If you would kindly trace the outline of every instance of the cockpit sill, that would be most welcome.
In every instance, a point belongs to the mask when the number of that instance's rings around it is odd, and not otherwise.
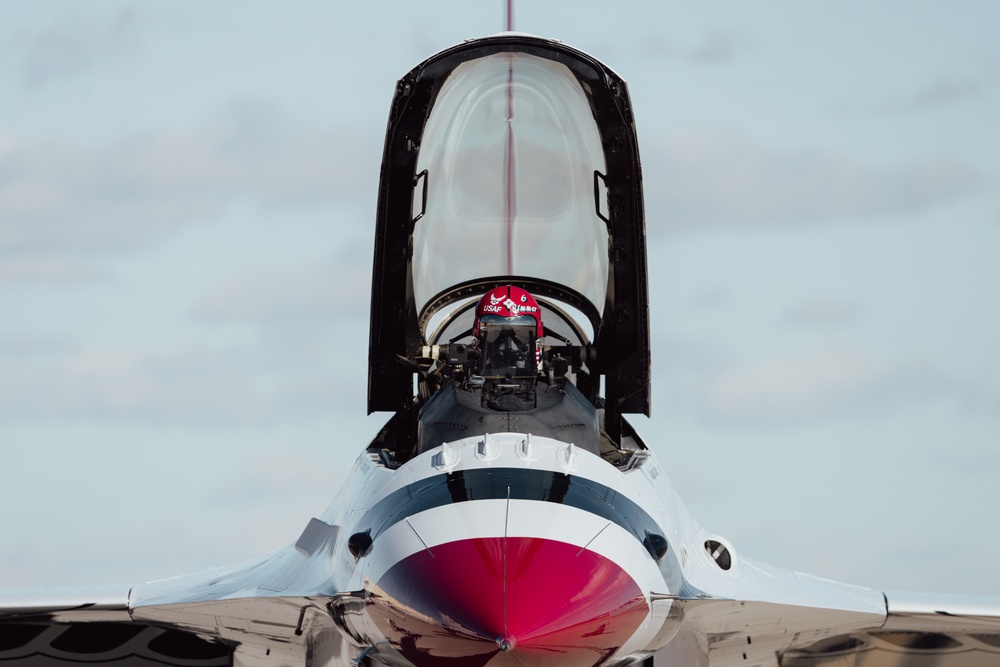
[[[601,455],[603,460],[621,472],[626,473],[641,469],[650,458],[650,453],[645,444],[633,431],[630,435],[624,436],[621,445],[621,449],[611,449]],[[380,446],[378,436],[366,449],[371,464],[379,468],[383,468],[390,471],[395,471],[405,464],[409,459],[399,460],[394,451]],[[490,437],[488,433],[483,435],[484,441]],[[532,434],[523,434],[527,440]]]
[[[366,449],[371,464],[389,470],[396,470],[419,454],[462,438],[476,435],[460,423],[437,420],[432,426],[450,426],[456,429],[451,438],[447,439],[424,440],[423,446],[399,447],[399,443],[412,443],[414,439],[409,437],[398,437],[400,428],[415,428],[412,424],[401,425],[405,412],[393,414]],[[604,408],[592,408],[598,435],[596,447],[581,447],[586,451],[598,456],[610,465],[625,473],[642,468],[650,456],[649,448],[626,418],[621,418],[621,438],[615,442],[603,428]],[[555,424],[545,428],[536,421],[533,428],[521,431],[509,430],[508,433],[519,432],[526,438],[533,436],[543,436],[576,445],[573,441],[565,438],[563,431],[576,424]],[[540,381],[533,391],[542,392],[544,397],[555,394],[565,399],[567,395],[574,398],[580,393],[564,378],[548,382]],[[476,390],[483,388],[472,384],[462,387],[452,379],[435,396],[447,397],[450,391],[457,395],[462,391],[468,397],[476,398]],[[463,406],[451,404],[456,410],[449,410],[453,416],[459,411],[468,414]],[[480,433],[484,441],[490,438],[491,433],[503,432],[502,429]],[[581,405],[579,399],[570,401],[577,406]],[[596,405],[602,405],[603,401],[599,398]],[[426,414],[421,410],[420,415]]]

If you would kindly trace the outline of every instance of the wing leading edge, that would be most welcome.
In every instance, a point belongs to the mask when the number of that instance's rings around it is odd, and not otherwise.
[[[1000,664],[1000,598],[872,590],[787,571],[742,558],[735,578],[702,582],[707,590],[721,592],[719,596],[701,591],[677,602],[683,620],[676,637],[653,657],[656,667],[683,664],[693,667],[908,667],[995,667]]]
[[[835,665],[850,665],[858,667],[931,667],[982,667],[1000,665],[1000,600],[984,597],[927,594],[907,592],[885,592],[887,616],[883,626],[859,632],[831,637],[803,648],[789,651],[781,657],[781,665],[789,667],[825,667]]]
[[[177,629],[133,621],[128,604],[130,591],[128,587],[79,587],[68,588],[9,589],[0,593],[0,663],[6,667],[43,667],[56,665],[113,664],[146,667],[167,665],[173,667],[223,667],[232,663],[232,646]]]
[[[296,544],[246,563],[134,586],[6,589],[0,592],[0,667],[50,667],[80,665],[117,665],[131,667],[260,667],[284,664],[311,665],[347,665],[358,650],[349,644],[333,624],[333,607],[343,596],[330,589],[329,561],[336,528],[314,518]]]

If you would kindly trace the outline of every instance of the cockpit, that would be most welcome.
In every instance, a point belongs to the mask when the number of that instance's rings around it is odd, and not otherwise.
[[[394,450],[419,452],[462,433],[567,427],[562,437],[596,446],[603,430],[610,441],[621,440],[625,412],[648,412],[648,326],[641,182],[634,126],[624,82],[596,60],[562,44],[523,35],[509,34],[469,41],[430,58],[400,80],[389,119],[379,198],[373,283],[368,411],[394,411]]]

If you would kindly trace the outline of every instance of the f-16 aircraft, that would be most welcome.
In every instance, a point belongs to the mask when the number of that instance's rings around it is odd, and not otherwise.
[[[462,43],[426,59],[398,82],[388,121],[377,211],[370,329],[368,409],[392,415],[359,457],[340,495],[325,513],[309,521],[294,545],[240,565],[133,586],[0,591],[0,665],[24,667],[82,664],[190,667],[348,666],[451,667],[746,666],[1000,665],[1000,600],[871,590],[783,570],[753,560],[698,524],[673,489],[657,456],[629,423],[628,414],[650,414],[650,356],[643,202],[638,144],[627,87],[621,78],[598,60],[556,41],[509,32]]]

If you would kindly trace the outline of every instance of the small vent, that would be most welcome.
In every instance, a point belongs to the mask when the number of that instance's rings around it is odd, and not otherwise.
[[[646,531],[645,537],[643,544],[649,553],[658,563],[662,562],[668,550],[668,543],[665,537],[659,534],[653,533]]]
[[[709,555],[722,570],[728,571],[732,565],[732,558],[729,549],[719,541],[715,540],[707,540],[704,544],[705,550]]]
[[[348,543],[348,549],[354,558],[358,560],[368,554],[373,543],[370,529],[366,529],[365,531],[357,532],[350,536]]]

